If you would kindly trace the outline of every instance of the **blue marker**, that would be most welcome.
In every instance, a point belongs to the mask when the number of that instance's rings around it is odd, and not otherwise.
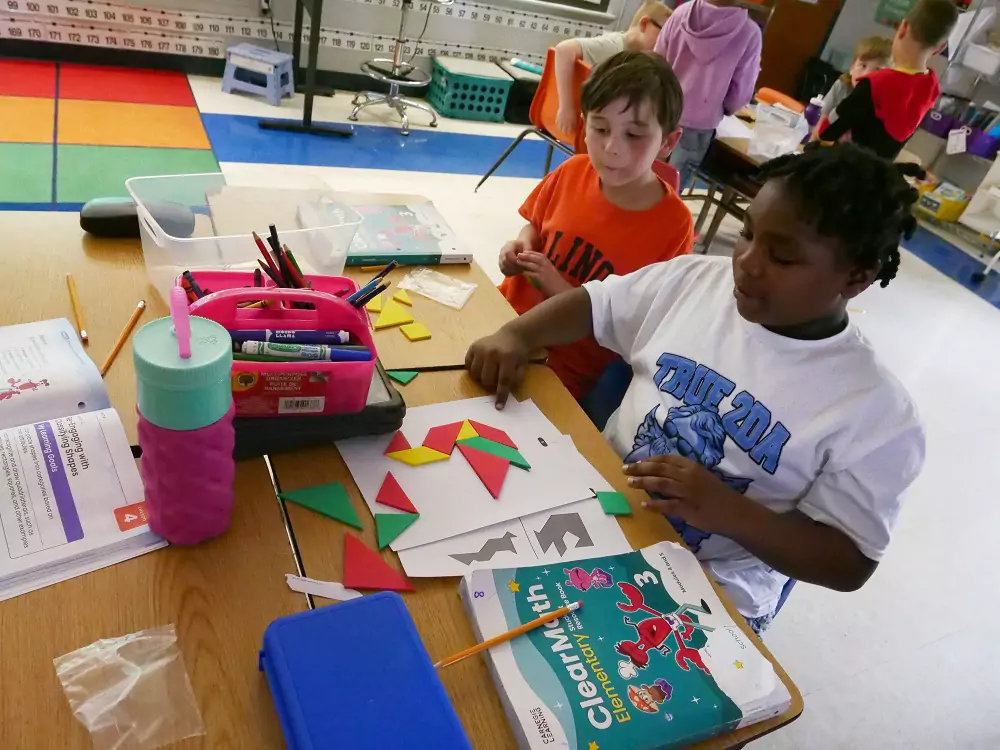
[[[340,330],[232,330],[230,334],[233,340],[246,341],[324,345],[348,344],[351,335],[346,331]]]

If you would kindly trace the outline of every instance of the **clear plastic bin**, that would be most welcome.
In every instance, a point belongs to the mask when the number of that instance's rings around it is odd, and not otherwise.
[[[166,301],[176,276],[186,270],[253,270],[262,257],[251,235],[254,230],[263,238],[268,237],[268,224],[275,224],[281,242],[289,247],[305,274],[340,276],[343,272],[348,250],[362,218],[353,208],[336,200],[328,185],[317,178],[309,176],[284,176],[280,183],[264,186],[227,178],[221,173],[130,178],[125,183],[137,207],[145,264],[151,284]]]

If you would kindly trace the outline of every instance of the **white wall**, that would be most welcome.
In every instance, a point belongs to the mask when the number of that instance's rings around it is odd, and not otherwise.
[[[823,59],[845,69],[849,66],[853,53],[854,46],[860,39],[871,36],[883,36],[891,38],[895,35],[895,29],[875,22],[877,3],[873,0],[846,0],[822,54]]]

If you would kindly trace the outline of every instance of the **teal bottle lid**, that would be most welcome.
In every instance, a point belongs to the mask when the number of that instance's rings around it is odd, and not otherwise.
[[[205,318],[191,316],[191,358],[181,359],[171,317],[160,318],[145,325],[133,337],[133,355],[137,384],[138,409],[145,419],[159,427],[175,430],[195,430],[212,424],[226,415],[232,403],[231,372],[233,359],[231,337],[223,326]]]

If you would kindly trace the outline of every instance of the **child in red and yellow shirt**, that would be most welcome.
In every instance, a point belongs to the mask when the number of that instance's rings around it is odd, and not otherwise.
[[[680,137],[678,122],[684,104],[680,86],[669,64],[661,57],[644,52],[624,51],[598,66],[582,90],[581,103],[586,122],[587,155],[575,155],[543,180],[523,204],[519,213],[529,222],[514,240],[505,244],[500,253],[500,268],[506,277],[499,289],[520,315],[551,296],[612,275],[622,275],[691,251],[693,239],[692,216],[674,190],[662,182],[653,171],[653,162],[668,155]],[[577,400],[588,394],[605,368],[617,357],[590,337],[582,341],[550,349],[548,363]]]

